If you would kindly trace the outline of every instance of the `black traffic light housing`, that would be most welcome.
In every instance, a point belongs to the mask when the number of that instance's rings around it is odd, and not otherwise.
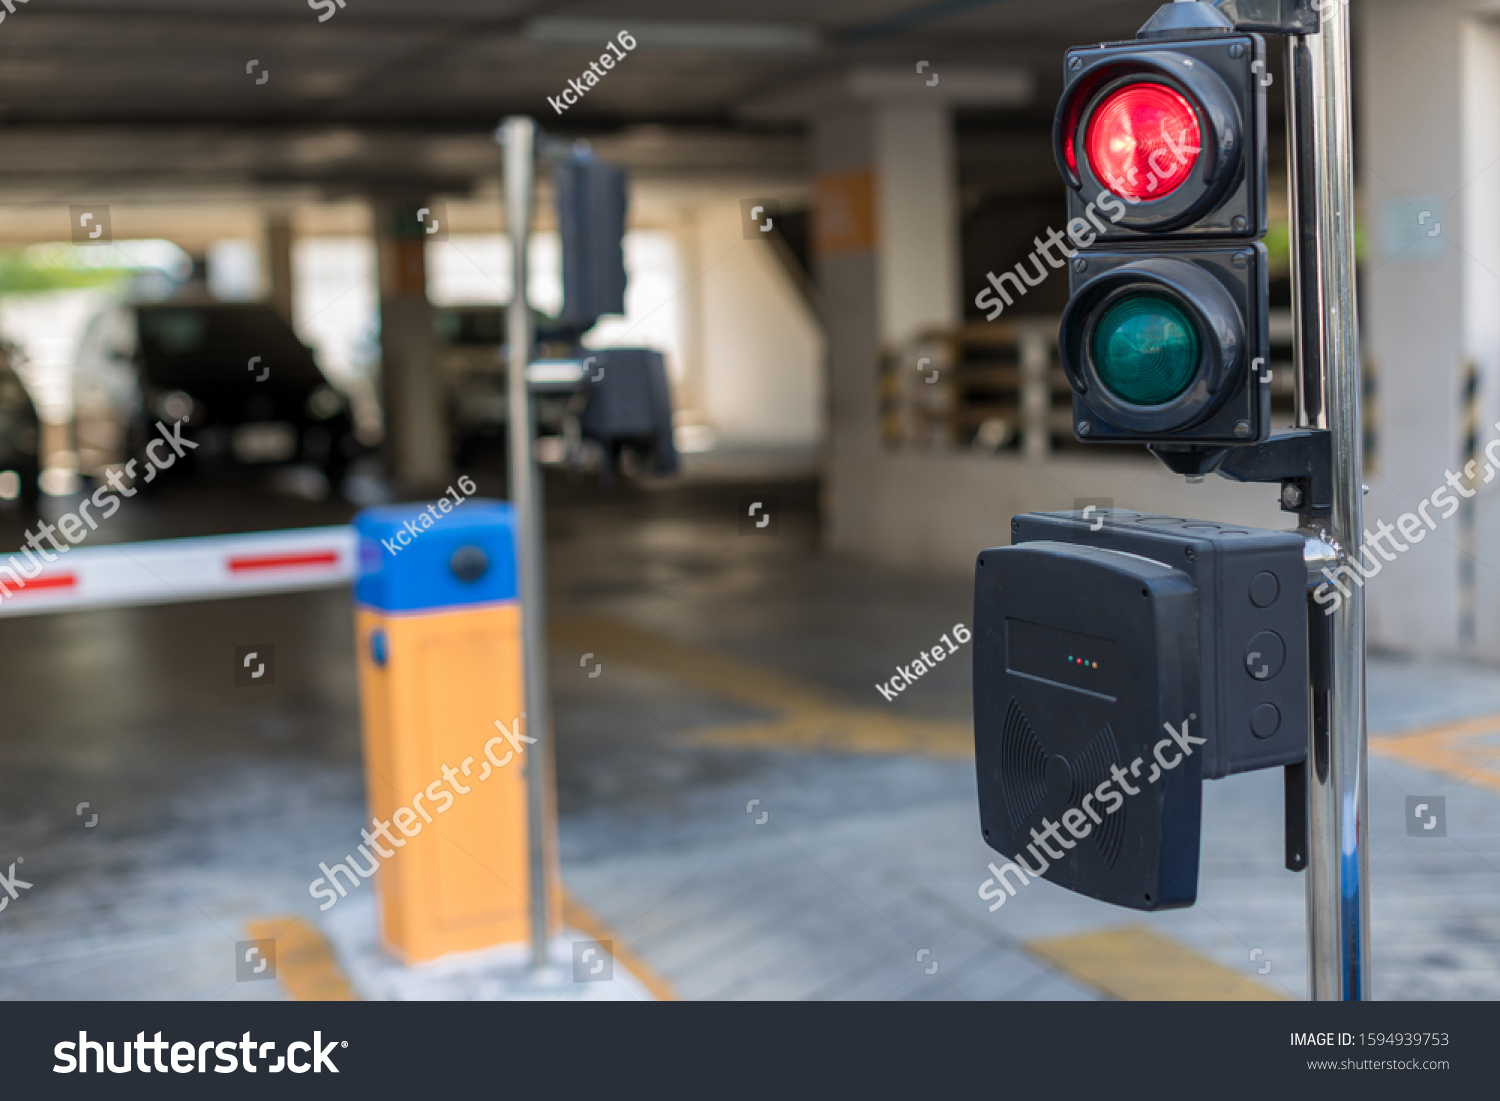
[[[1258,35],[1221,33],[1209,37],[1185,40],[1167,37],[1071,49],[1065,57],[1065,89],[1054,119],[1054,153],[1068,189],[1069,215],[1095,227],[1100,241],[1117,242],[1170,233],[1178,237],[1239,237],[1257,239],[1267,232],[1267,158],[1264,38]],[[1098,109],[1126,87],[1142,83],[1163,86],[1179,94],[1193,107],[1200,135],[1195,147],[1168,134],[1163,160],[1154,156],[1151,162],[1167,170],[1193,150],[1192,166],[1185,180],[1160,197],[1150,196],[1149,180],[1138,181],[1148,197],[1121,196],[1116,189],[1127,180],[1102,180],[1087,152],[1085,139]],[[1089,215],[1091,205],[1109,216],[1108,225]]]
[[[1284,765],[1287,868],[1306,868],[1308,740],[1315,714],[1326,714],[1328,685],[1311,683],[1310,646],[1326,652],[1331,635],[1308,615],[1309,545],[1303,535],[1115,510],[1088,510],[1014,517],[1012,546],[983,551],[976,566],[974,665],[976,763],[983,836],[1008,862],[980,892],[1041,876],[1074,892],[1145,911],[1193,904],[1196,894],[1203,780]],[[1266,230],[1265,48],[1256,31],[1299,35],[1318,30],[1314,0],[1219,0],[1162,6],[1133,41],[1072,49],[1065,60],[1066,88],[1053,126],[1058,165],[1068,185],[1071,296],[1059,333],[1060,357],[1074,393],[1074,429],[1080,441],[1143,442],[1174,472],[1281,484],[1282,508],[1313,518],[1329,515],[1332,498],[1331,440],[1326,428],[1269,433],[1268,276],[1261,238]]]
[[[1267,230],[1266,70],[1264,38],[1238,31],[1213,7],[1200,3],[1166,5],[1132,41],[1076,48],[1066,53],[1064,91],[1054,118],[1054,152],[1067,188],[1070,239],[1070,298],[1058,333],[1061,360],[1074,392],[1074,436],[1086,442],[1142,442],[1207,449],[1258,443],[1270,434],[1269,275],[1261,238]]]
[[[1074,425],[1077,438],[1095,441],[1157,441],[1227,446],[1265,439],[1270,427],[1268,283],[1265,248],[1257,241],[1156,253],[1122,249],[1081,254],[1070,277],[1073,293],[1062,317],[1059,344],[1061,363],[1074,393]],[[1200,359],[1185,390],[1165,403],[1146,405],[1131,402],[1107,385],[1097,355],[1099,325],[1115,304],[1148,291],[1177,306],[1195,327]]]
[[[558,158],[553,164],[562,258],[563,308],[553,324],[577,338],[606,314],[623,314],[626,283],[623,245],[627,213],[627,183],[624,169],[594,159],[591,153],[577,152]]]
[[[974,669],[976,759],[982,832],[987,844],[1029,871],[1076,892],[1144,911],[1190,905],[1196,897],[1202,757],[1175,755],[1176,767],[1164,772],[1151,753],[1166,724],[1192,723],[1202,693],[1196,679],[1196,611],[1192,584],[1182,572],[1151,560],[1083,545],[1043,542],[981,553],[977,570]],[[1072,824],[1074,833],[1049,842],[1047,831]],[[1125,774],[1123,788],[1112,770]]]
[[[1301,535],[1110,509],[1023,515],[1013,521],[1013,546],[983,551],[976,564],[974,666],[976,761],[982,827],[987,844],[1032,869],[1070,890],[1143,911],[1191,905],[1196,894],[1202,780],[1306,760],[1309,716],[1306,569]],[[1034,836],[1071,817],[1074,844],[1052,841],[1053,860]]]

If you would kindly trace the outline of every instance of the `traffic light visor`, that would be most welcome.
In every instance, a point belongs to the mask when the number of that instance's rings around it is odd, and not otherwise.
[[[1091,171],[1110,191],[1122,197],[1138,201],[1164,198],[1180,188],[1191,174],[1201,152],[1201,129],[1197,110],[1184,95],[1162,83],[1138,81],[1121,86],[1106,95],[1090,114],[1084,143]]]

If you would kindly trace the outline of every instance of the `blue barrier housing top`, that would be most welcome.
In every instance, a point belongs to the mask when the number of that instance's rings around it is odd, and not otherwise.
[[[469,497],[444,514],[436,505],[405,504],[367,509],[355,516],[354,525],[359,535],[359,571],[354,594],[357,603],[381,611],[416,611],[517,599],[517,577],[513,509],[509,503]]]

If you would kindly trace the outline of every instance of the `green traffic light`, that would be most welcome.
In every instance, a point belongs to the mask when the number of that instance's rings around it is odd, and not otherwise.
[[[1182,394],[1192,383],[1200,362],[1200,342],[1197,329],[1186,311],[1173,300],[1156,293],[1132,294],[1113,303],[1100,320],[1092,337],[1092,358],[1102,384],[1119,399],[1134,405],[1149,406],[1165,404]]]

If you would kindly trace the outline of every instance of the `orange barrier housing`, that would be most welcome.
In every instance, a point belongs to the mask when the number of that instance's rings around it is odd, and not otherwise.
[[[529,939],[530,908],[526,769],[532,747],[524,718],[520,606],[516,601],[509,507],[465,500],[465,508],[444,517],[398,554],[364,543],[355,615],[367,790],[373,830],[388,822],[376,840],[388,851],[377,877],[383,941],[392,952],[410,963]],[[447,575],[435,585],[418,576],[416,586],[369,581],[378,571],[441,571]],[[382,520],[405,518],[411,507],[369,510],[356,522],[363,536]],[[555,865],[547,870],[554,919],[560,914],[560,884]],[[553,807],[548,805],[548,826],[555,831]],[[401,607],[415,601],[436,607]],[[509,569],[510,579],[492,575]]]

